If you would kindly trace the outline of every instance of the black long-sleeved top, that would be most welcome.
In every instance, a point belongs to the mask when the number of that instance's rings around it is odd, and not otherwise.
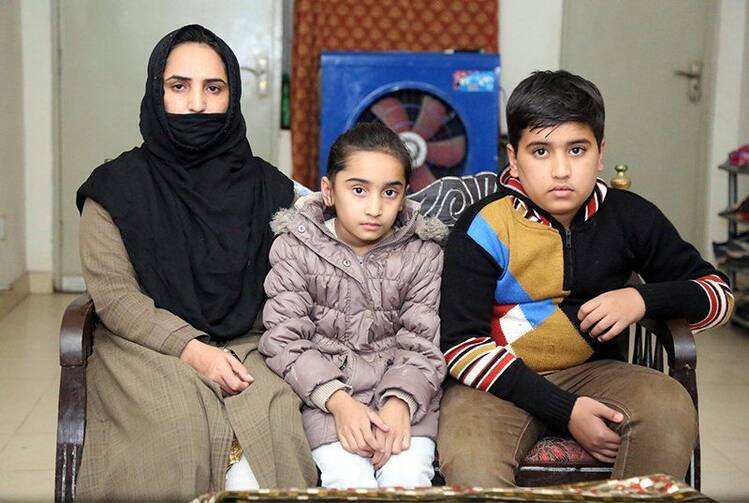
[[[502,174],[500,191],[470,207],[456,224],[446,245],[440,314],[442,322],[441,345],[451,376],[467,385],[490,392],[512,402],[558,430],[566,428],[576,396],[560,389],[539,374],[564,369],[598,358],[622,357],[618,337],[604,343],[580,331],[577,315],[580,305],[605,292],[625,287],[633,272],[638,273],[647,283],[635,286],[645,301],[646,317],[685,318],[695,332],[722,324],[730,317],[734,299],[724,276],[702,258],[694,247],[682,239],[674,227],[656,206],[634,193],[608,188],[601,179],[567,230],[527,198],[518,180]]]

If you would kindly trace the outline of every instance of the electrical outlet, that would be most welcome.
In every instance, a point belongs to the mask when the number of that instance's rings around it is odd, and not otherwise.
[[[5,215],[0,215],[0,241],[4,241],[6,238],[6,219]]]

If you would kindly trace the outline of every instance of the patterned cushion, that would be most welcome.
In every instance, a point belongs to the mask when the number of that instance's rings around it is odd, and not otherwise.
[[[464,210],[476,202],[497,190],[497,175],[493,172],[483,172],[460,177],[452,176],[440,178],[417,192],[411,194],[407,197],[422,204],[420,211],[424,216],[436,217],[442,222],[451,229]]]
[[[551,436],[541,437],[522,461],[521,466],[572,467],[607,467],[612,465],[601,463],[594,458],[574,440],[570,438]]]

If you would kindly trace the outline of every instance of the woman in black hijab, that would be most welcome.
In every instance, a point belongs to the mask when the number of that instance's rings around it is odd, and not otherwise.
[[[270,164],[252,154],[240,108],[241,84],[237,59],[222,39],[199,25],[188,25],[163,37],[151,54],[144,98],[141,103],[140,128],[144,143],[97,168],[77,192],[77,205],[81,213],[80,247],[84,278],[101,322],[94,335],[94,351],[89,361],[86,436],[77,492],[82,499],[187,499],[204,492],[215,490],[314,485],[316,474],[301,426],[298,399],[285,383],[268,371],[256,349],[265,277],[271,240],[270,217],[293,200],[293,183]]]

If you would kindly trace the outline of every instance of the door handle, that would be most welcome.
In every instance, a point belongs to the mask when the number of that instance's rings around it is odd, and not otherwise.
[[[681,70],[673,72],[675,75],[684,77],[692,79],[699,78],[701,78],[701,73],[695,72],[690,72]]]
[[[698,102],[701,97],[702,62],[697,61],[692,63],[688,71],[678,70],[673,73],[677,76],[687,78],[689,87],[688,90],[688,98],[693,102]]]
[[[259,97],[264,97],[268,95],[269,87],[269,60],[267,55],[262,54],[255,57],[255,61],[256,63],[254,67],[246,66],[240,66],[240,69],[252,73],[256,78],[256,89]]]

